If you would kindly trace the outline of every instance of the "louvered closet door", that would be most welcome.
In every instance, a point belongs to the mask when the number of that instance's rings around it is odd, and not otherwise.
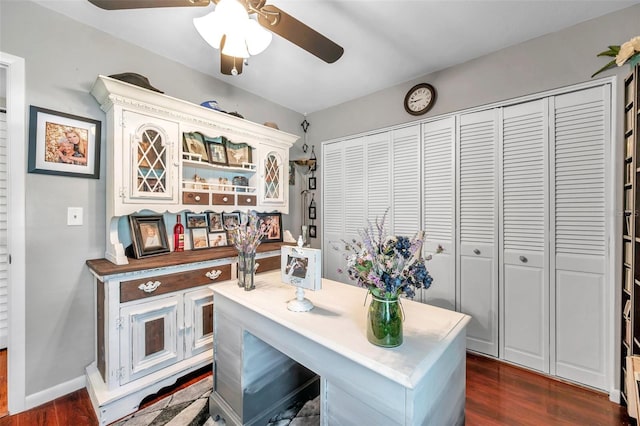
[[[432,259],[427,265],[429,271],[434,280],[430,289],[421,292],[421,298],[423,302],[449,309],[455,310],[455,245],[454,234],[455,212],[455,165],[454,161],[455,143],[455,117],[450,117],[443,120],[422,124],[423,164],[423,227],[426,233],[424,251],[426,255],[433,255]],[[439,254],[435,254],[439,245],[445,250]]]
[[[421,173],[420,140],[420,124],[409,127],[391,131],[392,151],[392,227],[388,227],[395,235],[414,236],[421,226],[421,191],[420,187]]]
[[[323,277],[337,281],[346,282],[347,278],[344,274],[337,273],[338,268],[344,267],[345,262],[341,251],[334,249],[334,246],[340,246],[344,233],[345,222],[344,217],[344,161],[342,143],[337,142],[323,145],[322,162],[323,166],[322,177],[322,190],[323,218],[322,225],[323,241]]]
[[[344,165],[344,179],[343,183],[344,203],[344,232],[343,239],[350,240],[354,238],[359,239],[359,231],[362,230],[366,223],[366,213],[364,207],[366,203],[365,178],[365,137],[361,137],[342,142],[343,147]]]
[[[502,217],[501,226],[502,310],[501,352],[503,359],[545,372],[549,372],[549,300],[548,269],[548,165],[548,100],[544,99],[503,108],[501,155],[502,159],[501,204]]]
[[[384,132],[372,135],[366,137],[366,204],[365,208],[367,221],[373,224],[378,220],[382,220],[383,215],[391,208],[391,193],[390,189],[391,175],[391,166],[390,161],[391,155],[390,132]]]
[[[459,196],[458,209],[459,227],[458,262],[460,286],[459,311],[473,316],[467,328],[467,348],[494,356],[498,356],[498,269],[497,265],[498,235],[498,219],[497,142],[498,135],[497,122],[497,109],[460,115],[458,143]]]
[[[555,375],[608,391],[606,368],[611,361],[607,356],[609,315],[608,308],[613,302],[609,300],[610,288],[604,276],[607,261],[606,246],[606,219],[608,212],[606,208],[605,183],[606,148],[610,143],[610,87],[607,85],[559,96],[552,99],[555,124],[555,144],[552,148],[555,167],[552,185],[555,189],[554,200],[555,222],[551,225],[555,232],[555,243],[552,258],[555,262],[555,281],[551,284],[555,291]]]

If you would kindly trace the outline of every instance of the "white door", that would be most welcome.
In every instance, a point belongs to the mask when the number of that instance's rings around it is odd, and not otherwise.
[[[366,224],[366,208],[365,171],[367,167],[365,159],[365,137],[360,137],[343,142],[344,176],[343,188],[342,192],[344,196],[344,231],[343,238],[348,241],[354,239],[359,240],[359,232],[363,229]]]
[[[391,205],[391,190],[390,186],[391,178],[391,166],[390,162],[391,154],[390,131],[366,136],[366,194],[365,207],[367,220],[365,226],[369,223],[374,224],[377,220],[381,220],[386,212],[390,211]],[[391,223],[390,217],[388,223]]]
[[[502,293],[501,308],[501,357],[509,361],[544,372],[549,372],[549,309],[548,244],[548,101],[547,98],[503,108],[502,112],[501,165],[502,171],[500,184],[501,194],[501,283]]]
[[[7,171],[7,134],[6,113],[0,109],[0,349],[7,349],[8,333],[8,268],[9,264],[8,257],[8,239],[7,216],[8,212],[7,205],[8,178]]]
[[[126,306],[121,308],[120,313],[123,326],[120,332],[120,345],[121,385],[166,367],[179,361],[183,358],[184,346],[182,322],[183,316],[182,295],[174,295]]]
[[[184,318],[185,340],[185,359],[213,348],[213,334],[214,328],[213,315],[214,303],[212,290],[208,288],[186,292],[184,296]]]
[[[427,263],[427,267],[434,280],[430,288],[425,291],[421,291],[421,298],[423,302],[449,309],[455,310],[456,304],[455,281],[455,240],[454,236],[455,212],[455,118],[451,117],[422,125],[423,177],[423,228],[425,232],[424,254],[433,256],[432,260]],[[445,250],[437,255],[438,246]]]
[[[499,212],[498,208],[497,147],[498,138],[497,109],[460,115],[458,135],[458,154],[459,188],[457,208],[459,221],[458,226],[459,249],[458,256],[458,273],[460,290],[459,311],[471,315],[471,320],[467,328],[467,348],[498,357],[498,234]]]
[[[555,291],[555,305],[552,310],[555,314],[555,350],[553,367],[557,376],[572,380],[607,391],[607,367],[612,361],[607,357],[609,320],[609,308],[613,303],[609,298],[611,282],[605,279],[605,266],[608,260],[606,240],[607,232],[606,219],[611,216],[607,207],[605,195],[607,154],[610,142],[610,85],[604,85],[551,98],[555,132],[551,149],[552,161],[554,165],[551,186],[554,190],[552,196],[553,226],[556,241],[552,248],[552,287]]]
[[[322,177],[322,210],[323,214],[322,229],[323,236],[322,240],[323,248],[323,277],[340,282],[347,282],[347,276],[338,272],[339,268],[344,270],[346,263],[343,256],[344,222],[344,162],[342,141],[324,145],[322,151],[322,162],[323,166]]]
[[[421,176],[421,169],[420,124],[409,127],[391,131],[391,153],[392,173],[391,192],[392,196],[391,219],[388,223],[392,225],[387,227],[389,234],[413,237],[421,226],[421,190],[420,186]]]

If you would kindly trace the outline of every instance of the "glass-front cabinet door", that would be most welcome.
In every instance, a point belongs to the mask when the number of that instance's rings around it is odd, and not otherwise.
[[[260,203],[266,207],[277,207],[286,208],[286,192],[288,189],[285,180],[285,159],[287,157],[284,149],[267,144],[260,145],[260,164],[259,162],[261,182],[259,182],[260,190]],[[288,213],[284,210],[283,213]]]
[[[129,140],[129,150],[124,152],[123,165],[124,171],[123,182],[124,186],[121,192],[123,202],[138,203],[144,203],[157,200],[162,202],[173,203],[178,202],[178,189],[176,184],[177,168],[177,157],[179,149],[179,127],[177,123],[124,110],[123,117],[123,128],[125,141]]]

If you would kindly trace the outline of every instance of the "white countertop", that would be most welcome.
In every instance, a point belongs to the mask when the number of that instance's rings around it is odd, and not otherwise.
[[[366,289],[323,279],[321,291],[305,291],[305,297],[313,302],[314,308],[308,312],[292,312],[287,309],[287,302],[295,297],[295,287],[281,283],[280,270],[256,275],[255,280],[256,289],[248,292],[238,286],[235,280],[217,284],[211,286],[215,295],[223,296],[270,319],[275,322],[316,342],[408,388],[413,388],[427,372],[454,338],[462,331],[471,318],[464,314],[404,299],[402,303],[405,313],[404,340],[401,346],[394,348],[382,348],[369,343],[366,337],[366,323],[367,311],[371,296],[365,302]]]

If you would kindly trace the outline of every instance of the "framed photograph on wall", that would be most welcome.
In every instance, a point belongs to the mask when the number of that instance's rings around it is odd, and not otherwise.
[[[206,228],[192,228],[191,231],[192,245],[192,249],[195,250],[209,248],[208,233]]]
[[[134,257],[141,258],[170,252],[164,219],[162,215],[141,216],[135,215],[130,215],[129,220]]]
[[[204,139],[207,149],[210,164],[228,165],[227,155],[225,143],[226,138],[219,136],[221,137],[213,138],[205,137]]]
[[[316,190],[316,177],[309,177],[309,182],[308,189],[311,190]]]
[[[97,120],[86,118],[38,107],[31,105],[30,110],[28,164],[28,173],[34,173],[99,179],[100,157],[101,122]]]
[[[310,225],[308,229],[309,237],[312,238],[316,238],[317,236],[317,230],[316,225]]]
[[[282,222],[282,217],[281,213],[258,213],[258,218],[259,216],[261,222],[260,226],[264,228],[266,232],[266,236],[262,240],[262,242],[279,242],[283,241]]]
[[[207,217],[206,213],[192,213],[188,212],[185,213],[186,223],[187,228],[208,228]]]
[[[222,216],[222,213],[210,212],[208,212],[208,216],[209,230],[210,233],[224,231]]]

